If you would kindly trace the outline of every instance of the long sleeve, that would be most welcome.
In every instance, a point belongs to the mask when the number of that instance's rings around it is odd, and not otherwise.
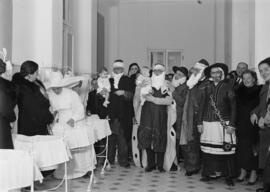
[[[198,103],[198,125],[202,125],[203,123],[204,109],[206,108],[207,102],[207,93],[206,89],[202,89],[204,90],[201,90],[201,94],[200,101]]]
[[[173,99],[176,101],[176,105],[179,107],[183,108],[186,100],[186,96],[188,92],[188,87],[186,86],[183,86],[176,88],[172,95],[173,95]]]
[[[228,97],[230,101],[230,125],[235,126],[236,120],[236,99],[235,94],[233,90],[229,90],[228,93]]]
[[[92,113],[90,114],[95,114],[97,112],[96,105],[96,95],[97,91],[96,90],[92,90],[94,91],[89,92],[88,97],[86,109],[86,111]]]
[[[267,104],[267,99],[269,87],[270,86],[266,84],[266,85],[263,86],[261,91],[260,94],[260,100],[259,105],[251,112],[251,116],[253,114],[256,114],[258,118],[262,117],[266,114]]]
[[[75,122],[76,121],[83,119],[85,115],[84,111],[84,107],[79,96],[76,92],[72,91],[70,93],[72,104],[71,103],[72,111],[72,120],[73,118]]]

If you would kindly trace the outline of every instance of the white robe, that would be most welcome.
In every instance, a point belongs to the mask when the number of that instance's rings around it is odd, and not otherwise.
[[[74,91],[70,89],[63,88],[62,92],[58,95],[51,91],[48,93],[53,112],[54,111],[58,111],[57,119],[58,119],[52,128],[53,135],[63,136],[68,146],[71,150],[72,159],[68,163],[67,171],[68,173],[68,178],[72,179],[80,177],[84,175],[95,168],[96,158],[93,146],[94,140],[93,135],[89,133],[90,128],[88,128],[85,119],[85,114],[84,107],[82,103],[78,94]],[[56,178],[64,178],[64,165],[60,165],[54,174]],[[75,123],[75,127],[70,127],[67,123],[70,119],[74,119]]]

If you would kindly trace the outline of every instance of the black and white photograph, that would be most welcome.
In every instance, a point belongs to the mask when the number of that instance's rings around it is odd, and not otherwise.
[[[0,192],[234,192],[270,192],[270,0],[0,0]]]

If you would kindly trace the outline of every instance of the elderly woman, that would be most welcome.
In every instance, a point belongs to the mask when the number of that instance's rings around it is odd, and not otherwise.
[[[269,100],[269,96],[270,90],[269,92],[270,74],[270,57],[269,57],[259,63],[258,67],[261,75],[262,77],[265,81],[266,82],[262,89],[260,93],[260,102],[258,106],[254,109],[250,118],[252,123],[253,124],[257,123],[261,129],[260,130],[260,140],[259,161],[259,168],[264,169],[264,184],[263,188],[257,190],[257,192],[265,192],[270,191],[270,157],[269,153],[270,142],[269,137],[270,139],[270,126],[268,122],[266,114],[270,113],[269,112],[269,106],[268,104]]]
[[[259,104],[259,94],[262,87],[257,85],[257,77],[256,72],[248,70],[242,73],[243,85],[239,87],[236,91],[237,111],[237,117],[236,122],[237,132],[236,130],[238,142],[237,147],[237,155],[238,165],[241,169],[241,173],[237,180],[240,182],[244,181],[247,175],[247,171],[250,171],[250,177],[248,183],[250,185],[254,184],[257,179],[258,159],[256,148],[258,141],[258,126],[252,125],[250,121],[248,121],[251,111]]]
[[[166,150],[167,142],[167,116],[168,118],[167,106],[172,104],[172,97],[168,93],[168,89],[165,83],[165,69],[164,65],[160,64],[156,64],[153,69],[153,73],[151,78],[152,86],[152,90],[149,94],[145,95],[146,101],[142,107],[140,123],[138,130],[138,149],[146,149],[147,155],[147,166],[145,169],[146,172],[150,172],[157,168],[160,172],[164,172],[163,166],[164,162],[164,155]],[[155,159],[155,155],[157,155],[157,162]]]
[[[15,87],[12,83],[5,79],[1,77],[1,75],[5,73],[6,69],[6,65],[1,58],[0,61],[0,149],[13,149],[13,144],[11,134],[11,130],[10,123],[16,120],[16,117],[14,111],[16,94],[15,91]]]
[[[47,95],[46,90],[42,82],[37,79],[38,75],[38,64],[32,61],[26,61],[21,65],[20,72],[15,74],[12,81],[16,84],[18,88],[17,103],[19,111],[18,124],[18,133],[29,136],[40,135],[49,135],[48,129],[48,125],[52,123],[53,119],[53,115],[51,113],[49,109],[50,105]]]

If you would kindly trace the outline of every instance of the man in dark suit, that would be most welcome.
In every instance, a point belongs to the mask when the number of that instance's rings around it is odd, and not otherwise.
[[[116,60],[113,64],[112,78],[110,78],[111,90],[109,99],[110,103],[108,107],[110,122],[112,133],[109,137],[108,158],[110,164],[114,164],[116,152],[116,145],[118,150],[118,161],[120,166],[128,168],[130,166],[128,160],[128,143],[130,142],[132,133],[132,122],[133,112],[132,103],[133,95],[132,88],[132,84],[129,77],[124,74],[124,64],[122,60]]]

